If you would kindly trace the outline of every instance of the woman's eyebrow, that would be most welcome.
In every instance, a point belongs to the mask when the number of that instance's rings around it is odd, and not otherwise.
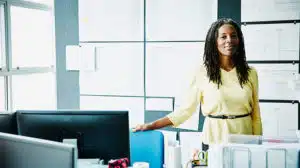
[[[224,35],[228,34],[233,35],[237,35],[237,32],[233,32],[229,33],[221,33],[218,35]]]

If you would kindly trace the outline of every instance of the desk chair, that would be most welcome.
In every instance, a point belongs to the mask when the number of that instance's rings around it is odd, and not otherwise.
[[[136,162],[147,162],[150,164],[150,168],[163,168],[164,160],[164,138],[163,134],[159,131],[145,131],[141,132],[130,132],[130,145],[131,161],[131,165]]]

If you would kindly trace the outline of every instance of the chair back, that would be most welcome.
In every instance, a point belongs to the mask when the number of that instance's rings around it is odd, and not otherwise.
[[[131,165],[136,162],[148,162],[150,166],[150,168],[163,168],[164,162],[164,137],[162,132],[153,130],[155,131],[146,131],[134,132],[130,132],[130,147],[131,161]]]

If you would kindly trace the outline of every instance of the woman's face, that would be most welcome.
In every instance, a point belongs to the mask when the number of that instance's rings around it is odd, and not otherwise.
[[[221,56],[229,56],[231,57],[237,50],[239,46],[239,38],[237,33],[235,29],[232,25],[228,24],[225,24],[221,26],[218,31],[217,44],[217,48],[220,55]]]

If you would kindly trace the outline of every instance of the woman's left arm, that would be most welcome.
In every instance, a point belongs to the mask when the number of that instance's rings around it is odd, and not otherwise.
[[[252,92],[253,92],[252,96],[253,100],[252,107],[252,111],[251,115],[252,119],[252,125],[253,135],[262,135],[262,126],[260,110],[259,103],[258,92],[259,88],[258,83],[258,77],[257,72],[253,67],[252,70],[250,74],[252,79]]]

